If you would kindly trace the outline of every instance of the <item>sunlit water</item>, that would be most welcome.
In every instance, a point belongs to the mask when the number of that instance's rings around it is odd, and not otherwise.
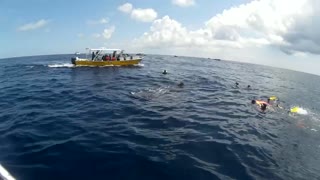
[[[5,59],[0,60],[0,135],[0,161],[16,178],[21,180],[94,179],[243,179],[320,179],[320,165],[319,116],[320,78],[317,76],[280,69],[254,65],[194,58],[163,56],[146,56],[141,65],[133,67],[73,67],[70,63],[70,55],[56,55]],[[272,108],[263,113],[255,106],[250,103],[252,99],[265,99],[273,95],[277,96],[284,109]],[[294,106],[300,106],[308,113],[302,114],[289,114],[287,110]],[[183,81],[185,85],[182,89],[176,85]],[[167,75],[161,74],[164,69],[168,71]],[[240,83],[238,88],[234,86],[235,81]],[[247,85],[251,85],[251,89],[246,89]]]

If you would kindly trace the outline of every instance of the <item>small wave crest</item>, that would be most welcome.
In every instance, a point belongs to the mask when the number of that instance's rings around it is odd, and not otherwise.
[[[142,90],[135,92],[131,92],[129,93],[135,97],[143,99],[151,99],[156,98],[160,96],[169,92],[169,87],[162,87],[158,88],[150,88]]]

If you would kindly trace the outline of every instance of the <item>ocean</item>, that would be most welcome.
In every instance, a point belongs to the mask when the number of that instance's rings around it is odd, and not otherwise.
[[[18,180],[56,180],[73,179],[82,180],[131,179],[144,180],[195,179],[199,180],[228,179],[246,180],[255,179],[320,179],[320,121],[319,117],[320,77],[315,75],[264,66],[225,61],[210,60],[206,58],[178,57],[154,55],[147,55],[140,65],[132,67],[73,67],[70,63],[71,55],[51,55],[0,59],[0,163]],[[251,104],[252,99],[266,100],[269,96],[277,96],[283,109],[271,107],[263,113],[256,105]],[[287,113],[292,106],[300,106],[308,113],[300,114]],[[179,82],[184,82],[184,87],[177,87]],[[168,74],[162,74],[162,70],[167,70]],[[240,83],[237,88],[235,82]]]

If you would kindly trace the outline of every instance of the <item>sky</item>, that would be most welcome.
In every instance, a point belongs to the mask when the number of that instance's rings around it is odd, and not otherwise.
[[[295,1],[289,0],[97,0],[93,1],[73,0],[0,0],[0,58],[52,54],[72,54],[76,52],[85,52],[85,48],[96,48],[103,47],[124,49],[128,52],[154,54],[181,55],[187,56],[216,58],[271,66],[295,70],[320,75],[320,0],[299,0]]]

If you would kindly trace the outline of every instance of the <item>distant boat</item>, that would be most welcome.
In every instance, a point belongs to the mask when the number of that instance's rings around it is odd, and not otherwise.
[[[87,53],[86,58],[81,58],[75,57],[71,58],[72,65],[73,64],[77,66],[126,66],[139,64],[140,62],[143,58],[139,56],[128,56],[128,54],[124,54],[124,50],[118,49],[111,49],[100,48],[96,49],[87,49],[88,51],[88,55]]]
[[[174,57],[178,57],[176,54]]]
[[[75,55],[80,55],[81,53],[80,52],[76,52]]]
[[[138,53],[135,55],[140,56],[146,56],[146,55],[142,53]]]
[[[214,59],[212,60],[221,61],[221,59],[220,59]]]

